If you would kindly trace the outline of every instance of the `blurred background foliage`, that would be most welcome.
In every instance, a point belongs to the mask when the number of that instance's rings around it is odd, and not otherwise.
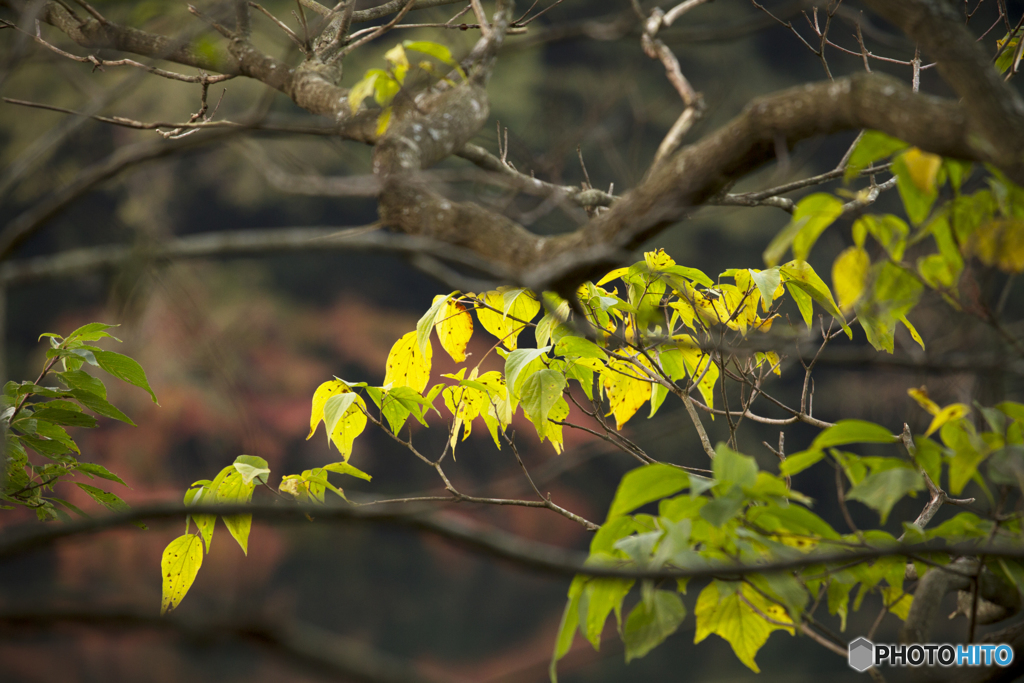
[[[260,133],[216,143],[132,168],[77,201],[19,248],[16,259],[105,244],[137,244],[140,256],[117,270],[9,287],[3,354],[9,378],[33,378],[45,351],[36,336],[96,320],[122,324],[119,349],[144,365],[161,406],[130,386],[111,385],[111,397],[139,426],[110,423],[77,437],[83,453],[122,477],[133,488],[116,492],[131,503],[179,499],[190,482],[211,476],[242,452],[266,458],[275,474],[295,472],[331,461],[322,436],[305,442],[311,392],[330,376],[380,383],[388,348],[446,288],[393,255],[324,251],[167,263],[146,259],[144,246],[179,235],[271,227],[368,225],[377,218],[374,200],[300,196],[276,191],[260,167],[263,158],[289,173],[340,176],[369,174],[370,148],[325,137]],[[544,681],[568,583],[486,561],[432,539],[377,528],[256,526],[247,559],[227,541],[212,552],[180,616],[213,614],[301,620],[465,681]],[[518,169],[561,184],[582,182],[579,150],[594,186],[620,193],[637,183],[682,106],[659,64],[644,56],[628,2],[570,0],[552,8],[523,35],[510,36],[489,87],[492,123],[474,140],[495,153],[508,128],[508,157]],[[317,676],[247,645],[181,643],[157,633],[121,633],[69,628],[52,633],[24,633],[0,642],[7,681],[235,681],[318,680]],[[661,35],[708,106],[690,140],[723,124],[753,97],[824,76],[820,62],[786,29],[744,0],[722,0],[699,7]],[[31,601],[159,609],[159,552],[178,530],[161,526],[82,539],[0,565],[0,603],[9,606]],[[199,106],[199,86],[71,62],[8,30],[0,32],[0,95],[141,120],[185,121]],[[937,403],[1022,399],[1019,372],[932,372],[858,362],[875,357],[859,333],[815,374],[814,412],[825,419],[862,418],[899,430],[903,421],[922,432],[929,418],[905,393],[924,383]],[[28,165],[0,204],[2,223],[116,150],[157,135],[2,102],[0,109],[0,178]],[[666,645],[626,667],[613,632],[599,654],[580,643],[559,667],[563,681],[736,680],[754,677],[717,637],[694,647],[690,617]],[[764,245],[790,218],[775,208],[706,208],[655,241],[678,261],[713,274],[729,267],[760,267]],[[564,506],[594,520],[603,518],[616,483],[635,462],[582,433],[566,430],[566,452],[558,457],[522,423],[523,454],[542,487]],[[379,433],[368,432],[357,441],[352,463],[373,475],[373,483],[350,480],[345,492],[358,496],[437,491],[435,474]],[[450,473],[459,489],[481,495],[523,494],[523,484],[510,453],[496,450],[485,430],[476,430]],[[853,679],[846,662],[805,639],[776,635],[760,653],[761,680]],[[450,507],[444,513],[465,516],[544,542],[585,549],[589,537],[580,527],[543,509]],[[653,421],[630,423],[628,434],[658,460],[705,467],[706,458],[681,407],[667,404]],[[747,179],[738,190],[757,188],[834,169],[853,135],[805,142],[785,160]],[[919,307],[912,318],[934,354],[963,348],[995,349],[990,335],[941,305]],[[95,6],[113,20],[169,35],[197,27],[184,2],[96,0]],[[260,108],[298,120],[308,116],[260,84],[236,78],[209,88],[219,119],[239,119]],[[352,85],[400,39],[437,40],[462,55],[476,37],[473,31],[420,29],[386,35],[346,59],[343,85]],[[778,431],[749,423],[740,434],[739,448],[771,469]],[[821,238],[810,262],[822,275],[851,240],[846,219]],[[840,526],[833,480],[812,471],[798,488],[822,493],[816,512]],[[889,28],[869,21],[866,37],[888,56],[909,60],[914,48]],[[272,54],[297,60],[277,28],[255,15],[255,44]],[[804,372],[792,357],[776,385],[778,398],[797,401]],[[835,75],[859,71],[860,59],[831,50],[828,63]],[[799,424],[785,429],[790,452],[805,447],[817,430]],[[530,226],[545,233],[572,227],[572,216],[551,213]],[[446,434],[412,428],[423,452],[440,452]],[[764,3],[780,17],[802,23],[803,2]],[[415,12],[416,22],[446,22],[459,8],[453,6]],[[851,631],[866,631],[877,610],[867,608],[851,617]],[[291,24],[292,2],[268,0],[264,7]],[[924,72],[922,90],[948,95],[934,70]],[[891,515],[892,530],[918,510],[905,500]],[[895,358],[922,358],[901,331]],[[526,198],[509,204],[511,215],[528,211],[541,200]],[[877,640],[893,639],[899,621],[888,616]],[[222,49],[220,40],[203,33],[197,40],[202,49]],[[874,525],[874,513],[853,502],[853,516]],[[707,424],[713,442],[727,433],[721,420]],[[875,209],[896,211],[899,199],[891,192]],[[29,521],[17,511],[3,514],[2,526]],[[852,26],[843,14],[841,39],[853,47]],[[909,82],[909,68],[875,65]],[[44,27],[42,33],[77,54],[85,54]],[[447,356],[435,355],[435,373],[449,372]],[[480,196],[482,188],[459,186],[455,195]],[[469,351],[480,356],[488,350],[478,335]],[[67,491],[68,499],[91,510],[83,495]],[[1008,308],[1019,316],[1022,303],[1012,297]]]

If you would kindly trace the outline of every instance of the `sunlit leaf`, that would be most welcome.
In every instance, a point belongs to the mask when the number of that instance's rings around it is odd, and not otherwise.
[[[646,504],[672,495],[688,487],[690,482],[690,477],[684,470],[667,464],[657,463],[631,470],[621,479],[607,516],[607,523]]]
[[[409,386],[419,393],[423,392],[428,382],[431,368],[432,348],[429,339],[421,351],[417,341],[417,332],[413,331],[404,335],[391,347],[386,364],[384,386]]]
[[[517,349],[517,337],[540,310],[540,303],[530,291],[520,288],[502,287],[497,290],[488,292],[480,296],[489,308],[481,306],[476,309],[478,319],[485,329],[500,340],[505,347],[513,351]]]
[[[186,534],[172,541],[164,550],[161,561],[162,589],[161,615],[177,607],[193,583],[202,564],[203,546],[198,536],[193,534]]]
[[[762,614],[776,622],[793,623],[783,606],[770,603],[753,589],[745,585],[729,584],[715,580],[706,586],[699,595],[695,609],[696,629],[694,643],[698,643],[713,633],[718,635],[730,643],[735,654],[744,664],[755,672],[761,672],[753,658],[773,631],[782,630],[794,634],[793,628],[766,621]]]
[[[473,326],[472,318],[463,305],[451,298],[447,298],[436,314],[436,331],[442,346],[455,362],[460,363],[466,361],[466,348],[472,336]]]
[[[621,428],[651,396],[651,381],[647,375],[632,362],[613,359],[608,364],[606,369],[601,372],[602,384],[610,406],[609,414],[615,416],[617,430]],[[641,356],[635,362],[650,368],[649,363]]]
[[[846,249],[837,257],[833,265],[832,274],[833,288],[839,300],[839,306],[842,311],[848,314],[860,297],[866,288],[870,259],[866,251],[862,248],[854,246]]]

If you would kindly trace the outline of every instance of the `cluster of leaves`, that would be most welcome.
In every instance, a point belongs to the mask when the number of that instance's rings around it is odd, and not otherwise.
[[[957,311],[963,307],[959,285],[967,260],[973,257],[983,264],[1013,275],[1024,271],[1024,191],[995,168],[988,167],[987,187],[965,195],[960,191],[974,169],[969,163],[930,154],[877,131],[866,131],[853,151],[844,176],[850,181],[876,161],[892,157],[890,169],[895,176],[897,188],[909,222],[893,214],[865,214],[852,223],[853,244],[837,257],[832,268],[832,280],[842,313],[855,312],[869,342],[877,349],[893,353],[896,324],[901,322],[923,349],[924,342],[907,317],[927,289],[935,290]],[[776,262],[789,248],[797,260],[806,259],[820,235],[844,213],[844,200],[829,193],[814,193],[797,203],[792,222],[771,241],[763,256],[769,264]],[[866,246],[868,235],[878,244],[879,255],[873,262]],[[853,201],[867,199],[875,189],[873,185],[852,195]],[[948,184],[953,198],[938,204],[941,189]],[[910,262],[905,252],[918,245],[916,258]],[[926,248],[930,237],[934,250]]]
[[[70,519],[68,511],[84,516],[88,516],[71,502],[49,494],[58,484],[80,473],[92,479],[98,478],[126,485],[122,479],[101,465],[80,460],[81,451],[65,427],[95,428],[99,422],[84,410],[134,425],[131,420],[108,401],[103,381],[81,369],[87,364],[100,369],[115,377],[147,391],[156,403],[156,398],[140,365],[128,356],[99,348],[91,343],[106,338],[117,339],[105,331],[115,326],[92,322],[77,329],[65,338],[53,333],[43,334],[51,342],[42,371],[34,382],[7,382],[0,398],[0,420],[5,432],[3,457],[0,461],[0,499],[5,503],[0,508],[9,509],[16,505],[34,509],[40,520]],[[116,511],[127,509],[128,505],[115,494],[83,482],[74,483],[105,508]],[[43,387],[42,382],[52,375],[65,387]],[[28,457],[31,452],[41,457],[39,464]]]
[[[811,499],[789,487],[785,479],[829,457],[851,486],[845,497],[876,509],[883,525],[896,502],[925,488],[925,477],[940,483],[945,470],[951,491],[960,492],[967,481],[975,481],[992,497],[977,467],[986,460],[990,482],[1024,488],[1024,404],[1008,402],[979,410],[992,431],[976,432],[969,407],[958,404],[941,409],[918,390],[913,396],[937,417],[929,432],[940,431],[942,445],[925,436],[916,437],[911,457],[863,456],[839,449],[853,443],[890,444],[873,448],[891,448],[899,439],[880,425],[857,420],[842,421],[820,433],[808,449],[782,461],[780,477],[761,470],[754,459],[718,444],[711,479],[703,478],[666,464],[651,464],[629,472],[621,481],[605,521],[592,540],[588,564],[622,569],[655,570],[669,568],[696,570],[733,567],[796,559],[820,549],[836,553],[890,548],[898,543],[939,540],[968,546],[983,543],[1019,547],[1023,534],[1018,516],[996,524],[965,511],[927,531],[905,521],[901,540],[880,528],[842,535],[809,508]],[[713,580],[702,589],[695,602],[696,643],[715,633],[730,643],[738,659],[757,673],[755,655],[773,631],[793,633],[810,615],[808,605],[823,600],[845,633],[848,613],[859,609],[867,593],[879,592],[889,612],[905,620],[914,597],[904,591],[907,558],[893,555],[866,562],[837,561],[811,565],[802,570],[750,573],[737,580]],[[625,647],[626,662],[644,655],[678,629],[688,612],[679,593],[686,594],[687,580],[679,579],[669,586],[644,579],[634,606],[623,621],[622,610],[636,582],[630,579],[579,576],[571,584],[551,667],[552,680],[556,680],[556,664],[568,651],[578,630],[597,650],[608,618],[613,614]],[[987,560],[988,569],[1019,589],[1024,588],[1024,565],[1009,559]],[[919,577],[950,560],[946,554],[926,554],[914,560]],[[657,514],[627,514],[657,502]]]
[[[354,85],[350,91],[348,99],[352,114],[356,112],[367,98],[372,97],[381,108],[377,123],[377,136],[383,135],[391,121],[393,110],[393,101],[401,91],[411,70],[418,70],[428,77],[450,83],[445,74],[430,60],[422,60],[413,65],[408,59],[407,50],[418,52],[432,57],[456,72],[464,81],[467,75],[453,58],[450,51],[446,46],[428,41],[404,41],[385,53],[386,69],[375,68],[367,70],[361,80]]]
[[[184,534],[170,542],[163,552],[161,563],[162,587],[161,615],[177,607],[190,589],[201,567],[204,553],[209,553],[214,533],[217,514],[191,514],[186,516]],[[241,455],[230,465],[223,468],[213,480],[200,480],[193,483],[185,493],[184,505],[244,505],[251,502],[257,483],[266,486],[271,472],[267,462],[258,456]],[[332,472],[353,476],[369,481],[372,477],[345,462],[337,462],[302,472],[298,475],[285,475],[279,486],[279,491],[300,503],[325,503],[325,495],[328,490],[345,499],[344,492],[329,482],[327,475]],[[222,522],[247,556],[252,514],[229,514],[221,516]],[[197,530],[191,530],[193,521]],[[314,430],[319,420],[313,424]]]

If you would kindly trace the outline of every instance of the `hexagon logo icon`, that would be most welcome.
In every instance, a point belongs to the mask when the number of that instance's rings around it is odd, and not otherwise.
[[[859,672],[864,672],[873,665],[874,655],[874,644],[865,638],[860,637],[849,643],[848,656],[848,660],[849,666]]]

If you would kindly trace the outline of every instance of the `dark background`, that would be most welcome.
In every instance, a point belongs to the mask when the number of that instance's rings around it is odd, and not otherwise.
[[[101,429],[77,435],[84,459],[102,463],[132,487],[114,491],[130,502],[177,500],[192,481],[211,477],[241,452],[265,457],[276,477],[336,460],[320,433],[306,442],[310,398],[317,385],[333,376],[380,384],[388,349],[447,288],[394,256],[334,251],[160,264],[140,258],[119,271],[12,286],[7,292],[5,359],[9,378],[34,378],[45,350],[36,337],[95,320],[121,324],[117,349],[141,361],[161,402],[158,408],[140,391],[108,381],[111,399],[140,426],[103,423]],[[464,681],[543,681],[569,582],[518,570],[406,531],[309,525],[298,527],[254,526],[247,559],[222,528],[178,616],[300,620]],[[580,183],[579,145],[594,185],[622,192],[637,183],[681,106],[660,65],[643,55],[635,29],[614,40],[543,40],[547,30],[630,15],[627,3],[571,1],[552,9],[523,36],[510,36],[490,87],[493,121],[474,141],[497,152],[497,125],[508,126],[509,158],[518,168],[554,182]],[[229,230],[312,225],[359,226],[376,220],[375,202],[287,195],[271,189],[238,140],[130,169],[79,201],[21,247],[16,259],[108,243],[144,244],[174,236]],[[55,631],[3,633],[0,676],[10,681],[315,680],[314,674],[247,644],[183,642],[149,631],[117,632],[69,627]],[[756,96],[825,76],[821,64],[794,35],[743,0],[720,0],[698,8],[660,35],[678,55],[683,71],[708,102],[707,114],[687,139],[718,127]],[[160,552],[180,528],[158,525],[147,532],[121,531],[69,542],[0,565],[0,605],[117,606],[158,612]],[[925,383],[937,403],[1022,399],[1018,376],[938,373],[823,362],[815,375],[814,414],[825,420],[860,417],[899,431],[904,420],[920,433],[929,419],[905,393]],[[744,680],[755,677],[716,635],[694,646],[692,615],[665,644],[627,667],[611,623],[599,654],[580,642],[560,666],[561,681]],[[619,479],[635,461],[578,432],[566,431],[566,453],[558,456],[521,420],[515,425],[527,464],[559,504],[600,522]],[[762,267],[760,253],[789,217],[775,208],[709,208],[654,241],[678,261],[714,275],[728,267]],[[137,74],[112,68],[99,73],[31,46],[17,56],[13,30],[0,35],[7,70],[2,95],[81,110],[105,91]],[[43,156],[0,206],[4,222],[118,147],[156,135],[88,122]],[[349,479],[341,485],[355,497],[438,491],[435,473],[371,427],[357,441],[352,463],[374,476],[372,484]],[[369,173],[369,149],[321,137],[253,135],[250,139],[288,172],[337,175]],[[497,450],[481,424],[447,468],[459,490],[472,494],[528,496],[510,452]],[[757,656],[762,681],[854,680],[845,661],[805,638],[775,633]],[[669,400],[650,423],[643,408],[625,431],[655,458],[700,467],[708,463],[683,409]],[[198,87],[147,77],[103,107],[102,113],[152,120],[183,120],[198,106]],[[451,507],[444,513],[467,516],[540,541],[584,549],[590,538],[579,526],[541,509]],[[9,168],[68,119],[60,114],[0,104],[0,168]],[[772,165],[738,187],[759,188],[832,169],[853,139],[851,134],[803,143],[782,167]],[[911,317],[934,353],[990,341],[937,301],[927,300]],[[183,3],[96,3],[111,18],[170,33],[189,22]],[[400,38],[430,38],[464,51],[474,35],[426,30],[387,35],[346,61],[343,85],[351,85]],[[822,464],[796,477],[793,486],[816,497],[815,511],[846,532],[836,504],[833,471]],[[263,85],[235,80],[210,88],[213,102],[226,87],[220,118],[241,117],[263,94]],[[823,235],[810,260],[826,280],[833,258],[852,242],[846,218]],[[876,53],[909,60],[914,48],[881,23],[867,18],[866,35]],[[739,447],[775,472],[775,459],[760,442],[778,443],[778,431],[745,423]],[[803,370],[791,359],[771,388],[780,397],[798,402]],[[874,594],[849,621],[849,634],[866,633],[881,607]],[[846,3],[831,35],[851,50],[856,3]],[[799,2],[764,3],[810,37]],[[836,76],[861,70],[861,60],[828,48],[829,67]],[[886,528],[895,532],[920,511],[921,499],[898,504]],[[789,453],[805,447],[817,430],[800,424],[785,429]],[[281,35],[256,16],[257,38],[266,49],[283,54]],[[413,432],[423,453],[439,452],[446,435],[439,430]],[[542,232],[572,228],[571,218],[552,213],[532,227]],[[965,638],[965,618],[941,626],[934,641]],[[995,2],[987,2],[971,22],[981,33],[995,18]],[[412,14],[415,21],[446,21],[456,5]],[[922,90],[949,95],[935,71],[925,71]],[[3,511],[0,527],[35,523],[21,511]],[[900,621],[889,615],[875,640],[894,641]],[[877,525],[875,513],[851,502],[858,525]],[[896,358],[916,355],[910,336],[899,333]],[[910,68],[873,63],[873,67],[910,81]],[[867,349],[859,328],[852,342],[837,340],[838,350]],[[280,95],[271,103],[274,113],[301,115]],[[480,326],[470,351],[483,355],[490,344]],[[454,369],[438,348],[432,376]],[[720,420],[706,423],[713,442],[728,435]],[[900,212],[892,191],[874,209]],[[267,2],[268,9],[287,19],[289,3]],[[60,494],[92,510],[67,484]],[[1020,303],[1011,296],[1007,317],[1019,319]],[[999,26],[986,39],[989,48],[1005,33]],[[699,584],[684,599],[691,612]],[[1011,20],[1020,17],[1020,3],[1010,3]]]

